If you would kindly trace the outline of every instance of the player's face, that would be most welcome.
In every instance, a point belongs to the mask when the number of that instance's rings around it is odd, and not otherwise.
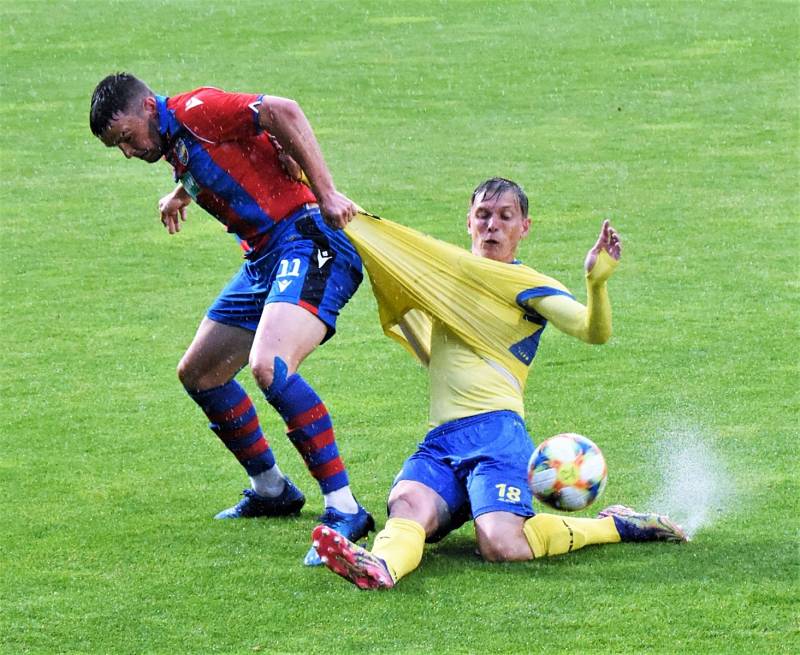
[[[529,233],[530,219],[523,214],[516,196],[512,190],[486,199],[484,193],[476,197],[468,213],[467,227],[472,240],[472,251],[475,255],[503,262],[510,262],[514,260],[518,244]]]
[[[101,139],[104,144],[109,147],[118,147],[126,158],[138,158],[150,163],[158,161],[163,155],[163,140],[158,130],[157,109],[154,98],[146,98],[141,108],[130,112],[115,114],[107,130],[102,134]]]

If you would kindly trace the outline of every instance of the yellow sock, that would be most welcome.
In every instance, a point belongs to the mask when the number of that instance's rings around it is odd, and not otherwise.
[[[535,558],[564,554],[592,544],[616,543],[621,540],[613,521],[613,517],[607,517],[599,519],[587,518],[576,518],[544,514],[538,514],[524,522],[523,530]]]
[[[421,562],[425,539],[425,532],[423,526],[413,520],[397,518],[390,518],[383,529],[375,538],[371,552],[384,560],[394,580],[396,581],[416,569]]]

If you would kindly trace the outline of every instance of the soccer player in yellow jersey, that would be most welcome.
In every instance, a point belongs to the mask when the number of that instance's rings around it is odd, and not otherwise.
[[[526,475],[533,444],[523,424],[523,388],[545,323],[591,344],[603,344],[611,337],[611,312],[606,283],[619,262],[622,244],[615,229],[605,220],[598,239],[585,258],[587,305],[580,304],[560,283],[519,264],[515,258],[518,245],[529,233],[528,198],[516,182],[494,177],[478,186],[472,195],[467,221],[473,257],[455,248],[385,221],[350,225],[348,232],[368,268],[386,332],[403,342],[430,370],[430,432],[399,472],[389,496],[389,519],[369,552],[323,524],[316,527],[311,538],[325,566],[363,589],[389,588],[420,565],[425,541],[435,542],[470,518],[474,520],[478,549],[486,561],[518,561],[570,552],[586,545],[630,541],[686,541],[685,533],[665,516],[638,513],[621,505],[606,508],[596,519],[534,513]],[[431,287],[416,291],[438,275]],[[492,306],[498,298],[507,304]],[[477,257],[501,263],[480,262]]]

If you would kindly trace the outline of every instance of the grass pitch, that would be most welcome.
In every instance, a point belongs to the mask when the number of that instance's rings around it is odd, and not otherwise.
[[[2,326],[0,397],[0,650],[7,653],[278,652],[504,653],[613,652],[792,653],[798,651],[798,477],[793,453],[798,436],[798,51],[800,15],[797,2],[318,2],[54,2],[16,0],[0,5],[0,167]],[[534,229],[520,256],[583,295],[581,262],[604,216],[612,217],[625,242],[624,262],[611,283],[616,337],[598,349],[547,330],[529,381],[526,421],[535,440],[566,430],[586,433],[602,445],[611,478],[603,502],[667,508],[696,530],[691,545],[613,545],[528,564],[492,565],[476,559],[470,526],[427,550],[421,568],[390,593],[364,594],[328,572],[300,566],[321,501],[271,410],[260,402],[262,420],[282,467],[310,494],[300,518],[217,523],[210,516],[235,500],[246,479],[181,389],[173,370],[207,305],[239,264],[239,251],[215,222],[193,207],[186,229],[172,239],[160,228],[155,201],[171,187],[168,166],[128,162],[101,147],[88,128],[89,95],[101,76],[130,69],[167,95],[205,84],[294,97],[306,108],[340,189],[371,210],[464,246],[466,201],[474,184],[496,173],[521,181],[530,194]],[[356,494],[379,518],[395,471],[426,430],[426,374],[381,333],[366,283],[342,315],[339,335],[304,364],[304,373],[329,404]]]

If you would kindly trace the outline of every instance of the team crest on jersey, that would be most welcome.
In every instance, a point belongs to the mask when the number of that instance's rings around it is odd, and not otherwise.
[[[175,152],[177,159],[182,165],[187,166],[189,159],[189,154],[188,149],[183,139],[178,139],[178,140],[175,146]]]

